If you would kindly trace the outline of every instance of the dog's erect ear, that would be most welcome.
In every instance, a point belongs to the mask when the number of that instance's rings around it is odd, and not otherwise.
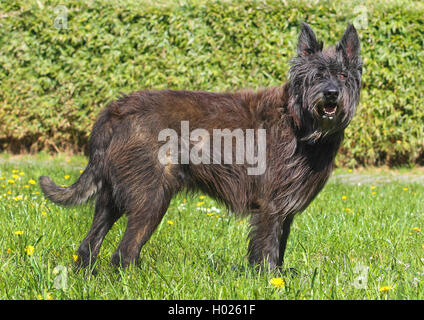
[[[297,47],[297,51],[298,55],[302,57],[306,57],[311,55],[319,51],[322,51],[323,46],[323,42],[318,42],[314,33],[311,27],[306,23],[302,22],[302,28],[300,33]]]
[[[342,51],[343,52],[345,57],[350,60],[354,60],[358,58],[360,53],[360,42],[357,31],[356,31],[355,27],[351,24],[349,24],[342,38],[336,47],[337,52],[338,51]]]

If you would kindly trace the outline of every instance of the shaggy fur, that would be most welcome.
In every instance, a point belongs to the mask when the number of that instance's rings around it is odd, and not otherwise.
[[[89,163],[77,182],[69,187],[59,187],[48,177],[40,177],[40,185],[46,197],[57,204],[74,205],[82,203],[92,196],[97,195],[94,219],[90,230],[78,249],[77,267],[93,264],[106,234],[115,222],[125,212],[128,216],[128,225],[122,240],[112,257],[112,264],[125,267],[137,261],[142,247],[148,240],[163,217],[173,196],[182,190],[200,191],[222,202],[235,213],[251,215],[251,227],[248,251],[250,264],[273,268],[282,265],[284,253],[294,215],[304,210],[324,186],[332,170],[335,156],[343,138],[344,130],[354,115],[359,98],[361,78],[361,60],[359,54],[359,39],[354,27],[350,24],[336,47],[323,50],[323,44],[317,40],[312,29],[304,23],[298,41],[297,55],[292,61],[289,79],[283,86],[254,92],[246,90],[234,93],[220,93],[177,91],[140,91],[124,96],[107,106],[94,125],[89,144]],[[261,175],[248,175],[245,164],[161,164],[158,160],[158,151],[161,145],[158,141],[159,131],[168,127],[180,133],[180,123],[186,120],[190,122],[190,128],[203,128],[211,132],[215,128],[266,129],[266,171]]]

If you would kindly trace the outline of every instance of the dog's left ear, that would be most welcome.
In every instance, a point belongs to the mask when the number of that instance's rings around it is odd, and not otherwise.
[[[341,51],[343,52],[345,57],[350,60],[354,60],[358,58],[360,54],[360,42],[357,31],[356,31],[355,27],[351,24],[349,24],[342,38],[338,44],[337,43],[336,49],[337,51]]]

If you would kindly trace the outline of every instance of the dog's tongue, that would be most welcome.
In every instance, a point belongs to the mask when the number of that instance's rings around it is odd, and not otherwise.
[[[334,106],[325,106],[324,109],[325,112],[329,114],[331,114],[335,112],[336,107]]]

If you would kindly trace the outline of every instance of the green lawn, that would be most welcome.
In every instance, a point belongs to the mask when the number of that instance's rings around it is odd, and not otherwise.
[[[58,156],[54,158],[41,154],[37,156],[14,157],[7,155],[0,156],[0,299],[424,299],[424,186],[412,177],[422,174],[422,170],[414,170],[412,174],[405,169],[394,171],[366,170],[367,179],[355,180],[364,171],[341,169],[336,170],[334,177],[304,213],[295,219],[286,254],[285,269],[293,268],[296,272],[258,274],[248,266],[246,255],[247,247],[248,219],[231,216],[211,199],[200,195],[186,199],[182,195],[174,199],[164,219],[150,240],[142,250],[139,265],[129,270],[116,272],[108,263],[125,230],[126,218],[121,218],[107,236],[102,247],[96,268],[98,273],[95,277],[81,273],[75,274],[72,268],[73,259],[80,242],[90,227],[93,211],[93,204],[70,208],[62,208],[44,200],[37,181],[39,175],[49,175],[59,184],[70,185],[77,177],[87,161],[82,157]],[[394,179],[398,174],[410,178]],[[66,281],[60,283],[60,276]]]

